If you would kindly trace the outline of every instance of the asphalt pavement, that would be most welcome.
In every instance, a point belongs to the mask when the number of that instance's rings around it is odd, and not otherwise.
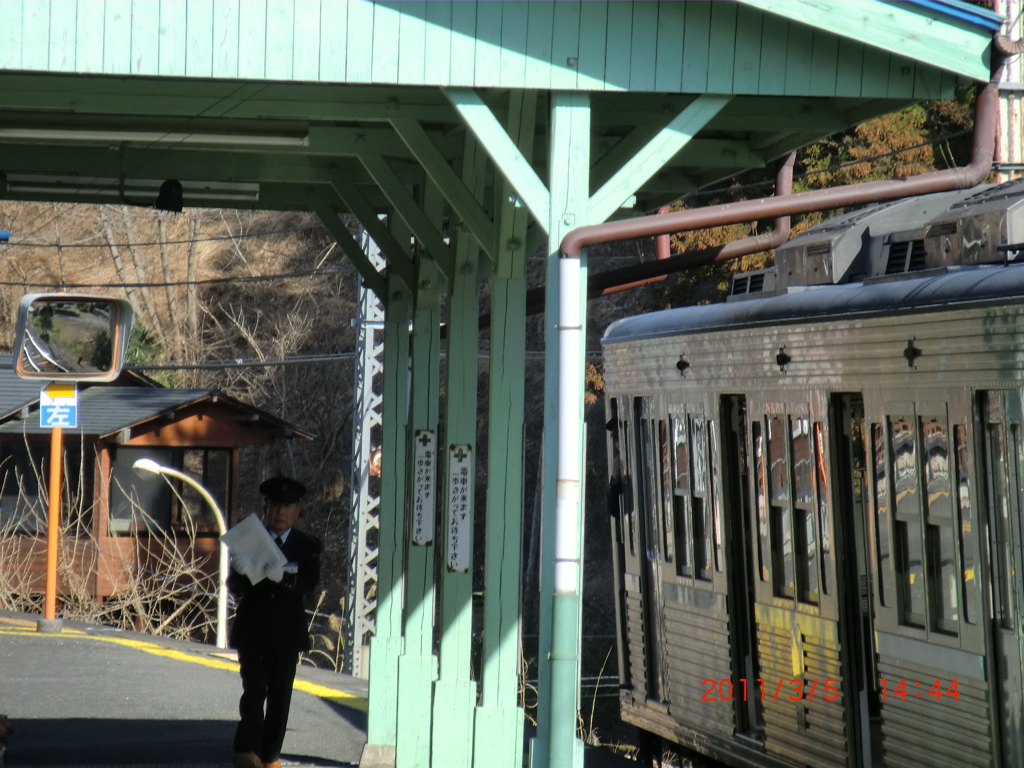
[[[43,766],[172,768],[177,767],[228,768],[234,756],[231,747],[241,686],[233,654],[205,645],[65,621],[59,635],[37,632],[37,617],[0,610],[0,709],[14,727],[6,755],[6,766]],[[282,760],[284,766],[315,766],[325,768],[357,765],[365,741],[367,681],[308,666],[299,666]],[[586,749],[585,768],[616,768],[636,765],[602,749]]]
[[[61,634],[46,635],[36,632],[35,617],[0,611],[0,712],[7,715],[15,729],[6,752],[6,766],[229,766],[233,756],[231,744],[237,720],[237,702],[242,691],[236,663],[212,647],[65,621]],[[282,763],[297,766],[356,766],[365,740],[366,681],[302,665],[298,672]]]

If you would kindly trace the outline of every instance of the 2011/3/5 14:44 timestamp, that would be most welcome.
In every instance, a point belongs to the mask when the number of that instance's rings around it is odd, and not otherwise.
[[[880,680],[882,701],[886,701],[889,696],[898,697],[904,700],[911,698],[920,698],[928,696],[932,696],[939,700],[945,695],[952,696],[955,700],[959,700],[958,679],[952,679],[949,685],[943,691],[943,681],[937,678],[932,685],[926,689],[927,683],[913,682],[909,688],[906,679],[888,680],[881,678]]]

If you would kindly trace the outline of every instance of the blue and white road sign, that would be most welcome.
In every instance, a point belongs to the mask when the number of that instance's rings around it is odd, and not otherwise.
[[[75,383],[52,382],[40,392],[40,428],[77,428],[77,388]]]

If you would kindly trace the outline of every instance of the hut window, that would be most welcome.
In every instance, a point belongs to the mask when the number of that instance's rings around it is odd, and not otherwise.
[[[227,517],[231,474],[231,449],[175,449],[174,454],[175,465],[206,488]],[[172,514],[172,523],[175,530],[185,532],[191,531],[217,533],[217,522],[209,506],[193,487],[175,480],[175,486],[181,496],[174,499]]]
[[[0,524],[3,530],[29,534],[42,533],[47,529],[47,510],[40,497],[39,489],[46,486],[48,467],[48,446],[32,444],[26,445],[24,441],[4,445],[0,467]]]
[[[108,527],[111,534],[127,534],[152,530],[165,530],[169,527],[172,495],[170,487],[162,477],[142,478],[133,469],[134,462],[141,458],[149,458],[162,465],[173,466],[172,449],[168,447],[153,447],[139,448],[119,446],[111,463],[110,508]]]

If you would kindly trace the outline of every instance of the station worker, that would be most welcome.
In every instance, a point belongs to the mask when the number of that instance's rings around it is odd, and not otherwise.
[[[311,648],[303,598],[315,589],[319,581],[321,544],[318,539],[293,527],[301,512],[300,501],[306,492],[304,485],[294,478],[279,476],[264,481],[258,488],[264,497],[264,523],[289,561],[280,572],[271,574],[254,585],[236,566],[227,583],[239,602],[230,637],[230,646],[237,649],[243,692],[239,703],[240,719],[234,739],[235,765],[239,768],[280,768],[280,755],[286,731],[293,685],[299,654]]]

